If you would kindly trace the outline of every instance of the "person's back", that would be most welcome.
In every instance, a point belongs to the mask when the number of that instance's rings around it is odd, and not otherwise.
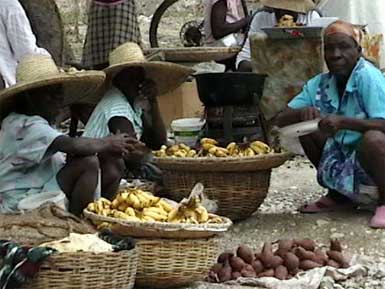
[[[205,32],[205,44],[211,46],[230,46],[239,45],[243,44],[244,36],[242,32],[246,27],[248,23],[248,18],[242,0],[205,0],[204,4],[205,8],[204,30]]]
[[[16,74],[16,67],[19,61],[24,55],[31,54],[48,54],[48,52],[44,49],[37,47],[36,40],[25,12],[20,4],[17,0],[1,0],[0,9],[0,74],[4,81],[5,87],[12,85],[16,82],[15,76]]]

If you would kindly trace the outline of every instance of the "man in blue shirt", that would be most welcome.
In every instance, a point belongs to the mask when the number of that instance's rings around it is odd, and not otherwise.
[[[288,109],[277,116],[277,122],[279,126],[320,118],[319,127],[319,132],[299,138],[308,157],[316,167],[318,182],[323,186],[329,189],[329,193],[316,202],[304,206],[300,210],[305,213],[312,213],[336,210],[348,207],[354,207],[360,192],[360,184],[377,186],[379,193],[379,203],[374,216],[370,222],[371,227],[385,228],[385,80],[381,72],[361,56],[360,35],[357,29],[347,22],[337,21],[329,26],[324,33],[324,46],[325,60],[329,69],[329,73],[317,75],[304,86],[303,91],[288,104]]]

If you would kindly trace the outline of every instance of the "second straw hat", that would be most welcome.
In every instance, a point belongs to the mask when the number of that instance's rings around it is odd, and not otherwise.
[[[183,83],[188,76],[192,74],[194,70],[184,66],[168,62],[156,61],[147,61],[140,46],[133,42],[128,42],[121,45],[112,51],[109,56],[109,66],[104,70],[107,75],[107,77],[111,79],[124,69],[132,67],[143,67],[146,73],[146,77],[152,79],[156,83],[160,95],[175,89]]]

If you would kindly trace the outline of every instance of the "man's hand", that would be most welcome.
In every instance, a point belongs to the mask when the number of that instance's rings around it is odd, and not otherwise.
[[[136,146],[146,146],[140,142],[136,139],[131,137],[127,134],[117,134],[115,135],[111,135],[104,138],[104,141],[105,145],[103,151],[104,152],[115,154],[123,156],[127,155],[134,151]]]
[[[308,121],[313,120],[320,117],[320,112],[314,107],[306,107],[300,111],[300,115],[301,121]]]
[[[344,118],[340,116],[335,115],[331,115],[324,118],[319,122],[319,127],[320,131],[332,136],[336,134],[339,130],[343,129],[342,123]]]

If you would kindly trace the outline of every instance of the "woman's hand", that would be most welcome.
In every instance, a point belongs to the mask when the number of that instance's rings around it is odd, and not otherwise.
[[[322,119],[319,123],[319,127],[320,131],[332,136],[336,134],[339,130],[343,129],[343,121],[344,117],[339,116],[335,115],[331,115]]]
[[[301,121],[308,121],[313,120],[317,118],[320,118],[320,113],[318,109],[314,107],[306,107],[300,111],[300,115]]]

